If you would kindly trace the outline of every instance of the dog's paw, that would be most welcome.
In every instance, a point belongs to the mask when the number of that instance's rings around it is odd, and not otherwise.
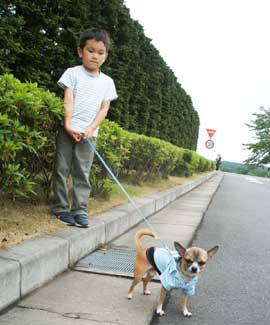
[[[181,312],[183,312],[184,317],[191,317],[192,315],[192,313],[187,310],[189,309],[185,309]]]
[[[132,293],[129,293],[127,297],[127,299],[131,300],[132,298]]]
[[[151,295],[152,294],[150,290],[146,290],[145,292],[144,290],[144,295]]]
[[[161,306],[156,309],[156,314],[160,316],[166,315],[165,314],[165,312],[163,310]]]

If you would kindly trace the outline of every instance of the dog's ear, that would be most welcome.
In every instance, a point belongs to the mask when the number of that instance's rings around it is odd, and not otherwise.
[[[210,257],[210,258],[214,256],[212,255],[215,255],[219,248],[219,246],[214,246],[214,247],[210,249],[207,251],[208,257]]]
[[[186,248],[179,243],[178,242],[174,242],[174,245],[176,250],[180,255],[182,258],[185,254],[186,250]]]

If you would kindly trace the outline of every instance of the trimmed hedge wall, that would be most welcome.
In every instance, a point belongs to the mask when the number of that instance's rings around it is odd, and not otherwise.
[[[108,58],[101,69],[114,79],[119,98],[112,103],[112,108],[109,112],[109,119],[117,123],[126,130],[162,139],[181,147],[196,150],[200,123],[198,114],[192,102],[192,98],[187,93],[171,69],[166,63],[150,40],[144,33],[143,27],[135,20],[130,17],[130,13],[123,0],[86,0],[74,1],[52,0],[15,0],[11,1],[0,1],[0,74],[11,73],[21,81],[27,81],[36,82],[41,86],[60,95],[64,94],[62,89],[57,85],[57,81],[65,70],[70,67],[81,63],[76,52],[81,32],[91,27],[97,27],[106,29],[112,37],[112,45]],[[182,47],[186,46],[181,39],[175,39]]]

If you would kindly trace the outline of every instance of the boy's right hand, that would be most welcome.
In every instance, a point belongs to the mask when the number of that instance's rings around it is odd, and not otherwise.
[[[70,127],[71,123],[71,119],[73,108],[73,89],[66,87],[64,91],[64,108],[65,114],[64,123],[64,127],[66,131],[76,142],[80,142],[81,140],[81,134],[75,130]]]
[[[65,126],[65,129],[68,134],[77,142],[80,142],[81,140],[81,134],[78,132],[69,127]]]

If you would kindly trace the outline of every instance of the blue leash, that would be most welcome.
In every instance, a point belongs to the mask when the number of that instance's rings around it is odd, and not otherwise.
[[[97,150],[90,138],[86,138],[87,141],[98,157],[101,162],[112,178],[122,191],[128,199],[129,201],[132,205],[139,213],[141,215],[145,222],[153,232],[156,236],[156,237],[162,244],[168,251],[169,249],[162,240],[157,237],[155,229],[153,227],[144,215],[143,213],[134,201],[129,195],[125,189],[114,174],[113,173],[102,157]]]

